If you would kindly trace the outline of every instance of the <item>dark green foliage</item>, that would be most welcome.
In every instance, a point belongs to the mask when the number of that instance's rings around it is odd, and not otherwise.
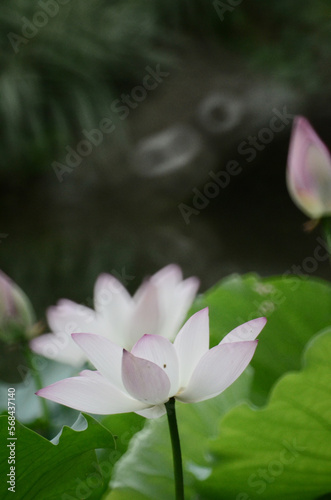
[[[0,15],[0,112],[1,128],[0,137],[1,151],[0,172],[26,171],[30,173],[46,168],[85,128],[97,126],[100,118],[111,115],[110,104],[126,88],[132,88],[143,75],[147,64],[164,63],[166,54],[173,52],[183,38],[211,39],[245,55],[246,60],[282,79],[287,78],[299,82],[304,91],[314,91],[322,84],[328,85],[330,46],[330,6],[322,0],[316,2],[296,1],[289,3],[284,0],[268,2],[257,0],[253,2],[231,2],[196,0],[97,0],[91,3],[80,0],[42,0],[15,0],[2,5]],[[222,14],[222,4],[230,6]]]
[[[24,1],[20,0],[2,7],[0,15],[1,44],[0,75],[0,118],[2,124],[0,138],[2,151],[0,169],[25,168],[38,169],[53,160],[57,151],[62,151],[83,128],[95,127],[104,116],[112,101],[119,93],[119,89],[132,84],[144,74],[146,65],[160,62],[160,54],[152,46],[158,39],[152,12],[146,12],[138,2],[84,2],[80,0],[71,0],[63,6],[53,2],[58,8],[56,15],[47,15],[37,1]]]

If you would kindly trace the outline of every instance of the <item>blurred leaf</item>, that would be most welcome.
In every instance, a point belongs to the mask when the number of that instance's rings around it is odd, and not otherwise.
[[[204,307],[209,306],[210,319],[211,344],[215,345],[229,332],[237,326],[253,318],[264,316],[268,317],[268,323],[259,336],[259,344],[251,364],[254,368],[253,399],[257,404],[265,402],[268,392],[276,380],[287,371],[300,368],[300,363],[303,350],[309,339],[319,331],[331,325],[331,288],[330,284],[321,280],[291,275],[281,277],[261,278],[255,275],[250,274],[244,276],[234,275],[223,280],[196,301],[193,310],[196,311]]]
[[[102,418],[101,422],[103,426],[110,430],[113,435],[116,442],[116,450],[118,455],[122,455],[126,451],[132,436],[143,429],[146,419],[134,413],[128,413],[126,414],[122,414],[110,415]]]
[[[273,500],[312,500],[323,494],[331,493],[331,477],[330,473],[331,453],[331,390],[330,386],[331,374],[331,328],[313,339],[305,354],[303,371],[284,376],[275,387],[266,408],[258,410],[243,405],[228,413],[221,422],[219,437],[210,444],[214,462],[212,475],[205,481],[201,483],[202,498],[214,499],[223,498],[230,500],[268,499]]]
[[[124,490],[112,490],[111,493],[107,493],[103,498],[102,496],[102,500],[132,500],[134,497],[134,500],[146,500],[146,496],[134,490],[126,489]]]
[[[98,422],[88,415],[80,415],[73,427],[64,427],[59,435],[51,442],[25,427],[17,421],[15,434],[16,454],[15,460],[16,482],[15,492],[18,497],[27,500],[51,500],[79,498],[99,499],[108,480],[114,461],[111,455],[109,461],[100,465],[95,452],[95,448],[109,448],[114,449],[115,443],[112,434]],[[8,416],[0,416],[0,434],[2,438],[2,443],[8,443]],[[8,463],[9,447],[7,453],[3,452],[0,459],[0,469],[2,478],[6,478],[10,467]],[[3,479],[0,486],[0,497],[4,500],[13,498],[13,493],[7,489],[9,485]]]

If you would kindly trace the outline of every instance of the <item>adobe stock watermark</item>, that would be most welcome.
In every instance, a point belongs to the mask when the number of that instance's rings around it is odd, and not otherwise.
[[[217,172],[210,171],[208,174],[211,180],[205,184],[201,191],[197,188],[192,189],[193,194],[192,203],[192,207],[182,202],[177,206],[187,226],[190,222],[190,217],[193,215],[199,215],[201,211],[209,205],[211,199],[216,198],[219,194],[221,189],[225,189],[229,184],[232,176],[238,176],[243,170],[238,161],[234,160],[230,160],[227,164],[225,168]]]
[[[213,2],[213,6],[218,16],[221,21],[224,21],[224,17],[225,13],[229,12],[233,12],[237,6],[241,4],[243,0],[228,0],[224,1],[220,0],[214,0]]]
[[[292,282],[291,291],[296,291],[302,281],[308,279],[308,276],[316,272],[321,262],[325,262],[329,257],[329,252],[328,247],[326,243],[321,237],[317,237],[316,240],[318,244],[313,251],[313,255],[308,256],[304,258],[301,264],[293,264],[290,269],[289,269],[282,274],[282,276],[285,280],[289,280]]]
[[[213,180],[206,182],[202,189],[192,188],[193,196],[191,205],[181,203],[177,206],[187,226],[190,222],[191,215],[199,215],[201,211],[209,205],[210,201],[218,196],[221,190],[227,188],[230,183],[232,177],[239,175],[244,170],[237,160],[231,160],[227,163],[225,168],[217,172],[210,171],[208,175]],[[272,142],[276,134],[281,132],[292,122],[294,115],[288,113],[286,105],[281,112],[275,108],[272,109],[273,115],[269,121],[268,126],[261,128],[258,132],[256,136],[249,136],[238,145],[237,151],[241,156],[245,157],[245,161],[249,163],[255,159],[258,153],[264,150],[268,144]]]
[[[258,282],[253,286],[253,291],[257,293],[261,298],[261,299],[252,300],[252,305],[256,308],[245,318],[239,316],[235,319],[238,325],[243,325],[236,334],[235,339],[239,336],[242,341],[250,340],[251,336],[251,330],[250,326],[245,324],[250,321],[263,316],[269,319],[270,317],[286,299],[286,295],[270,283],[265,283]]]
[[[299,445],[295,438],[291,442],[284,440],[281,442],[283,447],[279,454],[275,459],[270,461],[264,468],[260,468],[254,473],[250,475],[247,481],[247,485],[254,491],[254,499],[257,494],[263,494],[270,484],[274,483],[283,473],[285,469],[295,462],[306,449],[306,447]],[[246,492],[241,492],[236,496],[236,500],[251,500],[250,494]]]
[[[19,51],[21,46],[25,46],[33,38],[47,25],[50,19],[55,17],[59,12],[61,6],[69,3],[70,0],[39,0],[38,4],[41,9],[34,13],[32,19],[28,19],[26,16],[21,17],[22,24],[21,35],[14,32],[7,33],[7,37],[16,55]]]
[[[63,164],[56,161],[52,162],[52,167],[59,182],[62,182],[65,174],[71,173],[74,169],[80,165],[84,158],[90,155],[94,149],[100,145],[103,141],[104,137],[113,133],[116,127],[112,120],[107,117],[103,117],[100,121],[97,128],[89,130],[84,129],[82,132],[84,138],[77,143],[76,147],[66,146],[67,154]],[[120,98],[113,100],[110,106],[111,112],[116,114],[121,121],[125,120],[129,116],[130,112],[138,107],[138,105],[146,99],[148,92],[156,89],[170,73],[161,70],[159,63],[154,69],[147,65],[145,69],[146,73],[142,80],[142,84],[132,88],[130,94],[121,94]]]
[[[288,282],[289,292],[295,292],[303,281],[306,281],[312,273],[316,272],[320,263],[329,259],[329,254],[327,244],[321,237],[316,237],[317,244],[314,249],[313,254],[304,258],[300,265],[294,264],[280,276],[283,282]],[[257,294],[261,296],[262,301],[257,299],[252,301],[252,305],[256,307],[246,318],[238,317],[236,318],[238,325],[243,325],[247,322],[261,316],[265,316],[268,320],[272,314],[286,301],[287,297],[286,293],[270,283],[257,282],[253,289]],[[240,329],[239,335],[241,340],[248,340],[250,337],[250,328],[248,326]],[[237,332],[236,337],[239,337]]]
[[[294,119],[294,115],[287,112],[287,107],[284,105],[282,112],[275,108],[271,111],[275,114],[271,118],[267,127],[264,127],[259,130],[256,136],[248,136],[247,139],[241,142],[238,147],[238,153],[245,157],[248,163],[254,160],[259,152],[264,150],[268,144],[272,142],[276,134],[283,131]]]

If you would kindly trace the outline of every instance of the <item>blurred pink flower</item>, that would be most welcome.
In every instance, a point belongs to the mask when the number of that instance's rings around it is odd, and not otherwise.
[[[303,117],[297,116],[294,122],[290,144],[288,159],[287,176],[287,184],[289,192],[295,204],[308,216],[313,219],[317,219],[323,216],[331,215],[331,159],[329,151],[313,129],[307,119]]]
[[[193,276],[183,281],[181,269],[175,265],[168,265],[143,282],[132,298],[121,282],[113,276],[108,274],[103,274],[98,277],[94,290],[94,310],[90,308],[65,299],[60,300],[57,306],[50,307],[47,312],[47,319],[52,332],[41,336],[33,340],[30,344],[33,351],[46,357],[81,368],[87,357],[71,338],[72,333],[84,333],[97,334],[107,338],[119,346],[128,350],[145,334],[161,336],[172,340],[185,319],[188,311],[194,301],[199,285],[199,280]]]
[[[222,392],[238,378],[250,362],[257,346],[257,336],[266,324],[266,318],[258,318],[240,326],[231,332],[216,346],[209,350],[209,328],[208,309],[205,308],[192,316],[184,325],[172,344],[167,338],[153,334],[141,336],[130,352],[102,336],[87,334],[72,334],[74,339],[98,371],[84,370],[79,376],[62,380],[38,391],[37,395],[84,412],[100,414],[109,414],[135,412],[147,418],[159,417],[166,412],[165,403],[172,397],[185,403],[199,402],[216,396]]]

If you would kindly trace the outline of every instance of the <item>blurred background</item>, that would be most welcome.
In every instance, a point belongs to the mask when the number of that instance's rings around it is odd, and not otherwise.
[[[143,277],[174,261],[183,268],[185,276],[198,275],[202,292],[228,274],[254,271],[264,276],[287,272],[313,254],[319,232],[306,233],[302,229],[305,219],[289,198],[285,183],[285,167],[293,115],[302,114],[308,117],[323,140],[330,146],[330,99],[331,5],[326,1],[278,0],[266,1],[146,0],[15,0],[1,6],[0,101],[0,268],[19,284],[31,299],[39,318],[45,318],[45,309],[63,296],[89,305],[93,294],[93,285],[99,273],[109,272],[121,277],[130,290],[135,291]],[[321,262],[312,274],[328,277],[328,262]]]

